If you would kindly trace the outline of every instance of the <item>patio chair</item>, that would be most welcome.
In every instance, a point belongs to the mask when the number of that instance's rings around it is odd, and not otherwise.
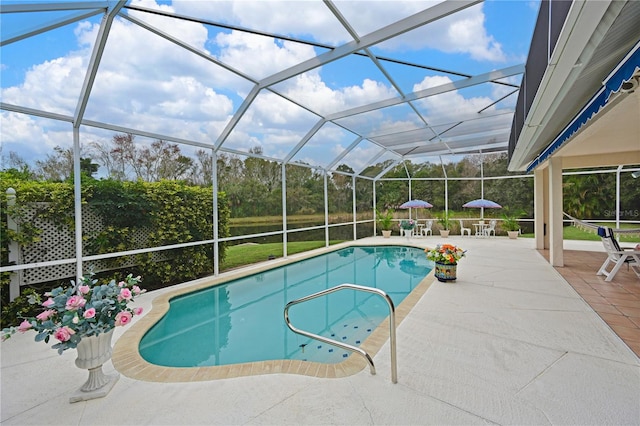
[[[422,226],[421,233],[422,235],[427,236],[427,234],[432,235],[432,230],[433,220],[426,220],[425,226],[423,228]]]
[[[607,282],[612,281],[615,276],[623,265],[626,264],[628,269],[632,269],[640,279],[640,252],[634,248],[621,248],[615,237],[612,229],[608,228],[598,227],[598,234],[601,238],[602,242],[607,253],[607,258],[597,273],[597,275],[604,275]],[[614,264],[613,268],[609,271],[607,271],[608,264]]]
[[[461,236],[464,236],[465,234],[465,233],[470,236],[471,236],[471,230],[470,228],[466,228],[465,229],[463,220],[459,219]]]
[[[484,230],[483,231],[485,236],[491,236],[492,233],[494,237],[496,235],[495,233],[496,231],[495,230],[497,223],[497,221],[495,220],[490,220],[488,226],[484,228]]]

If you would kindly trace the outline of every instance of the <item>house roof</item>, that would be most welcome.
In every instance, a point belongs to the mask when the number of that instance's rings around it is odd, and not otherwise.
[[[533,82],[529,82],[529,108],[523,103],[519,103],[516,113],[523,121],[515,126],[511,137],[518,139],[511,151],[510,170],[523,170],[546,166],[547,152],[563,157],[563,168],[575,168],[640,164],[640,91],[620,91],[616,89],[596,111],[566,138],[561,147],[552,145],[599,93],[608,80],[629,57],[640,40],[640,1],[602,1],[598,2],[575,2],[563,13],[557,13],[561,18],[561,30],[557,35],[555,47],[551,52],[538,86]],[[547,53],[531,50],[529,61]],[[624,79],[638,80],[631,66],[631,72],[626,72]]]

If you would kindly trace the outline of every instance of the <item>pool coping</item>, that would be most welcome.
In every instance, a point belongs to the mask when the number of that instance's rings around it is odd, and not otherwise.
[[[138,321],[118,339],[113,349],[112,360],[115,369],[127,377],[143,381],[158,382],[185,382],[206,381],[247,376],[270,374],[295,374],[323,378],[337,378],[350,376],[364,370],[368,365],[362,357],[350,356],[343,362],[332,364],[295,360],[273,360],[218,366],[194,367],[169,367],[152,364],[143,359],[138,350],[140,341],[145,334],[169,309],[169,300],[177,296],[218,285],[246,276],[262,272],[343,248],[376,245],[385,246],[389,245],[422,248],[410,241],[404,242],[382,240],[365,244],[355,242],[343,243],[308,252],[276,262],[262,264],[255,268],[244,268],[224,276],[208,277],[187,283],[156,297],[152,302],[152,309]],[[394,310],[397,328],[435,280],[433,269]],[[387,317],[360,346],[364,350],[373,358],[389,339],[389,318]]]

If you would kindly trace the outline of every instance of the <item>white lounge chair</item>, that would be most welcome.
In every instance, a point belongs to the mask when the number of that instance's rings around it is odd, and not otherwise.
[[[607,258],[597,273],[597,275],[604,275],[607,282],[612,281],[615,276],[623,265],[626,264],[628,268],[632,269],[640,279],[640,251],[630,248],[625,249],[621,248],[613,233],[611,228],[598,227],[598,234],[601,238],[602,242],[607,253]],[[614,265],[610,271],[606,271],[610,264]]]
[[[463,220],[459,219],[461,234],[462,237],[463,235],[464,237],[465,233],[470,236],[471,234],[471,230],[470,228],[466,228],[465,229]]]

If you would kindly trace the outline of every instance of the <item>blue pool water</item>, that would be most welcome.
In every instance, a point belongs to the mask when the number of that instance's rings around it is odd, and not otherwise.
[[[344,283],[352,283],[381,289],[390,295],[396,307],[431,270],[431,263],[426,260],[423,249],[395,246],[377,246],[373,247],[354,247],[342,249],[184,295],[171,299],[168,313],[144,335],[139,347],[141,356],[149,362],[158,365],[178,367],[212,366],[281,359],[294,359],[330,363],[340,362],[350,355],[348,351],[293,333],[284,323],[283,310],[289,301]],[[289,313],[292,324],[299,328],[357,346],[388,316],[388,304],[378,295],[348,290],[341,291],[291,307]]]

